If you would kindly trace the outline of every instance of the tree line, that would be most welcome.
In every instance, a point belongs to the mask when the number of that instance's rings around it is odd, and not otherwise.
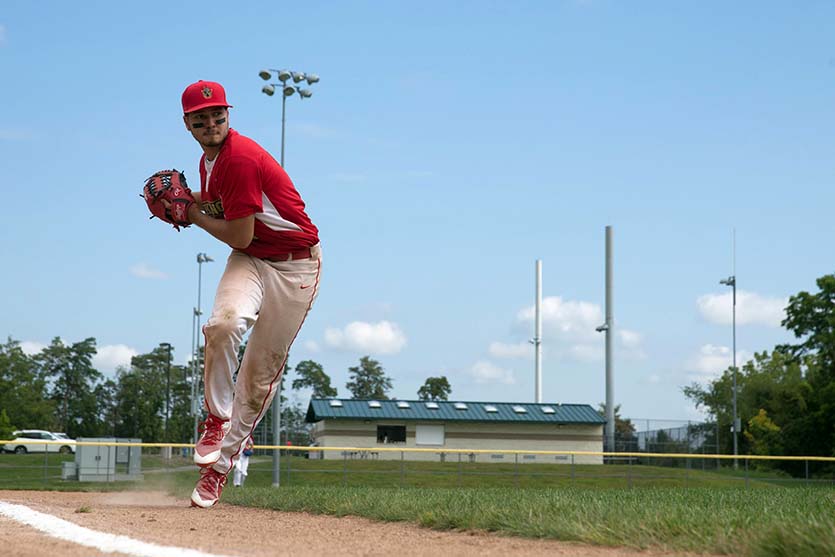
[[[773,350],[757,353],[736,372],[737,390],[737,413],[740,419],[739,453],[760,455],[835,456],[835,275],[829,274],[816,280],[818,291],[813,293],[803,291],[790,297],[781,325],[794,336],[796,342],[775,346]],[[734,369],[731,365],[721,376],[705,385],[695,383],[683,388],[683,393],[699,407],[704,409],[716,420],[720,434],[717,442],[722,453],[732,453],[733,391]],[[784,462],[781,467],[788,469],[794,464]]]
[[[97,352],[95,337],[68,344],[58,337],[36,355],[25,354],[19,341],[9,338],[0,347],[0,439],[10,439],[13,431],[19,429],[40,429],[65,432],[71,437],[104,437],[139,438],[146,442],[191,442],[195,419],[191,411],[193,382],[202,380],[202,347],[197,361],[199,372],[195,380],[191,361],[186,365],[172,364],[174,348],[164,343],[147,353],[132,357],[129,366],[119,367],[113,378],[106,377],[92,365]],[[294,391],[310,390],[315,398],[333,398],[339,395],[322,365],[312,360],[306,360],[285,368],[281,394],[282,406],[282,423],[287,431],[285,439],[305,444],[307,428],[304,419],[306,410],[300,402],[290,403],[286,395],[287,386]],[[364,355],[356,366],[350,367],[346,389],[354,399],[388,399],[394,384],[379,361]],[[420,400],[447,400],[452,391],[446,376],[428,377],[417,393]],[[201,398],[197,403],[201,419],[204,412]],[[262,426],[269,426],[269,412]]]

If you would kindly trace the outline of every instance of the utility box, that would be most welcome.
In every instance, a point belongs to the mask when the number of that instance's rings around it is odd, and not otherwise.
[[[143,479],[141,472],[141,446],[119,446],[123,443],[141,443],[141,439],[107,438],[78,438],[77,442],[94,442],[103,444],[90,446],[80,444],[76,446],[75,465],[78,480],[92,482],[133,481]]]
[[[61,478],[64,480],[77,480],[77,463],[73,461],[69,462],[66,461],[62,463]]]

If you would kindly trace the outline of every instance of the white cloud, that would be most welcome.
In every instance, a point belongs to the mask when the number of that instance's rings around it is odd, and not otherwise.
[[[604,313],[600,305],[582,301],[565,300],[558,296],[544,297],[541,308],[543,329],[543,349],[553,356],[583,362],[595,362],[604,360],[604,345],[605,335],[596,330],[605,320]],[[642,346],[643,339],[640,333],[627,329],[622,329],[615,326],[615,337],[618,342],[619,355],[631,359],[646,359]],[[535,317],[535,306],[531,305],[517,312],[517,328],[526,332],[532,330]],[[495,357],[514,357],[512,346],[521,353],[521,345],[510,345],[495,342],[490,345],[490,353]]]
[[[724,346],[719,346],[711,344],[706,344],[701,347],[698,354],[687,362],[686,368],[689,373],[689,379],[699,381],[709,381],[718,378],[727,369],[733,365],[733,354],[731,348]],[[737,350],[737,367],[740,369],[743,363],[751,359],[752,355],[746,351]]]
[[[497,383],[510,385],[515,383],[513,370],[501,368],[490,362],[481,360],[476,363],[466,372],[475,379],[476,383],[489,383],[493,384]]]
[[[303,345],[305,349],[306,350],[311,353],[316,353],[320,352],[320,347],[318,343],[315,341],[309,340],[305,342],[304,341]]]
[[[541,312],[544,337],[556,337],[567,340],[591,340],[597,335],[595,328],[603,323],[604,319],[602,310],[599,305],[581,301],[565,301],[559,296],[545,297],[542,301]],[[524,323],[533,323],[535,316],[535,306],[529,306],[519,311],[517,315],[517,321]]]
[[[31,356],[35,355],[41,352],[47,345],[38,342],[30,341],[24,341],[19,344],[23,352],[28,355]]]
[[[492,357],[501,358],[533,358],[534,354],[533,345],[528,342],[522,342],[515,344],[510,344],[499,342],[493,342],[489,345],[488,352]]]
[[[145,279],[168,279],[168,274],[153,268],[143,262],[132,266],[129,271],[134,276]]]
[[[624,347],[631,348],[636,347],[640,345],[642,341],[642,334],[626,329],[616,329],[616,333],[619,338],[621,343]]]
[[[372,354],[394,354],[400,352],[407,343],[406,337],[397,324],[385,320],[377,323],[369,323],[356,321],[349,324],[342,329],[334,328],[327,328],[325,332],[325,342],[328,346],[339,349]]]
[[[132,357],[138,355],[138,351],[123,344],[107,345],[97,347],[97,354],[93,357],[92,362],[95,368],[103,372],[113,372],[118,366],[129,366]]]
[[[752,292],[737,290],[737,298],[736,319],[739,325],[756,324],[778,327],[785,316],[785,308],[788,303],[788,298],[768,298]],[[733,296],[732,291],[721,294],[708,294],[701,296],[697,299],[697,305],[700,313],[709,322],[722,325],[731,325],[733,318]]]

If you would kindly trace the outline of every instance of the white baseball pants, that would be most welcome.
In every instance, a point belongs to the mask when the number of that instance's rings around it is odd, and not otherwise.
[[[203,328],[205,339],[205,404],[210,413],[223,420],[230,420],[229,429],[224,438],[219,461],[212,466],[217,472],[228,474],[247,440],[268,409],[277,390],[290,348],[318,294],[321,268],[321,249],[318,244],[311,248],[311,258],[284,262],[274,262],[252,257],[236,250],[231,253],[218,287],[211,316]],[[232,377],[238,367],[238,352],[244,333],[252,328],[236,380]]]

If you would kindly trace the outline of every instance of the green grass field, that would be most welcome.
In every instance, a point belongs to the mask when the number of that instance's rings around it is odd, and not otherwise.
[[[602,545],[735,555],[797,557],[835,555],[835,490],[830,483],[779,482],[774,473],[749,471],[745,480],[742,470],[723,469],[718,471],[626,465],[574,466],[550,464],[476,464],[369,461],[320,461],[284,456],[280,490],[272,487],[272,466],[269,456],[254,459],[245,488],[226,487],[222,501],[232,504],[290,511],[362,516],[378,520],[411,522],[435,529],[476,529],[523,537],[548,538]],[[163,489],[186,499],[197,478],[196,468],[180,458],[166,463],[157,457],[143,456],[144,482],[96,484],[60,480],[61,461],[73,459],[56,455],[0,455],[0,489],[120,490],[133,489]]]

